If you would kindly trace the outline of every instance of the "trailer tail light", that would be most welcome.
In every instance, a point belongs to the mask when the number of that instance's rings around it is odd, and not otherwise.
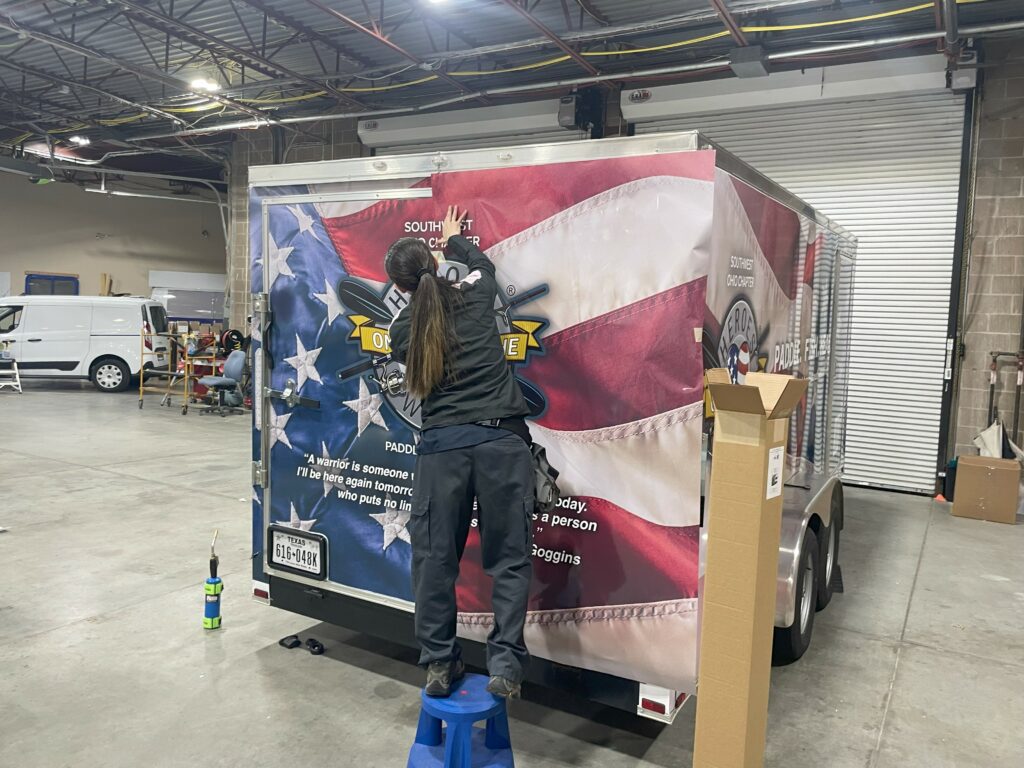
[[[650,699],[645,698],[641,700],[641,708],[648,711],[663,715],[666,714],[666,707],[664,703],[654,701]]]
[[[269,584],[253,580],[252,585],[252,594],[254,599],[263,603],[270,604]]]
[[[677,713],[688,698],[688,694],[656,686],[645,684],[640,684],[638,694],[637,715],[667,723],[673,722]]]

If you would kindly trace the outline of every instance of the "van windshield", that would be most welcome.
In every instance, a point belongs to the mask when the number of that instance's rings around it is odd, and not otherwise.
[[[150,316],[153,332],[157,334],[166,334],[168,330],[167,315],[164,307],[157,304],[149,305]]]

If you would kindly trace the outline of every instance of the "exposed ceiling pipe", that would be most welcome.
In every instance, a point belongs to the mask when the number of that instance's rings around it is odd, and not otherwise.
[[[571,43],[581,43],[638,33],[655,32],[717,20],[715,13],[700,12],[681,15],[670,16],[639,23],[605,27],[598,31],[568,32],[559,35],[561,40]],[[426,61],[433,70],[443,61],[451,62],[470,58],[528,50],[550,46],[552,42],[546,38],[534,38],[512,42],[444,52]],[[222,90],[225,95],[241,94],[256,90],[293,85],[297,82],[293,78],[282,77],[232,84]],[[325,81],[344,80],[355,76],[366,77],[393,70],[394,65],[380,65],[352,72],[308,73],[303,76]],[[746,6],[735,12],[747,13],[808,5],[822,5],[824,0],[785,0],[779,3]],[[240,0],[248,5],[262,9],[265,4],[256,0]]]
[[[41,79],[54,85],[63,87],[76,91],[80,89],[101,96],[124,106],[142,110],[156,117],[170,121],[176,124],[184,123],[181,118],[153,107],[125,98],[107,90],[82,82],[63,78],[5,58],[0,58],[0,66],[27,75]]]
[[[0,27],[57,48],[88,58],[98,60],[137,76],[185,93],[193,93],[194,89],[186,82],[157,70],[137,65],[104,52],[18,23],[9,16],[0,13]],[[271,115],[224,96],[208,93],[198,94],[243,113],[268,124],[281,124],[279,120]],[[291,130],[301,133],[321,143],[327,143],[324,138],[292,127]],[[168,116],[176,122],[182,122],[180,118]]]
[[[953,61],[959,60],[960,42],[957,0],[942,0],[943,21],[945,36],[945,54]]]
[[[227,216],[227,206],[220,191],[214,184],[225,186],[225,182],[212,182],[206,179],[140,171],[133,171],[90,167],[86,169],[72,165],[50,164],[39,166],[52,171],[78,171],[87,170],[94,173],[102,174],[104,188],[106,176],[111,175],[157,179],[189,183],[203,186],[211,190],[216,197],[225,243],[230,243]]]
[[[749,45],[747,40],[740,26],[723,0],[709,0],[715,11],[723,23],[729,31],[736,44],[742,47]]]
[[[80,172],[84,170],[101,175],[101,189],[89,191],[106,191],[111,194],[116,194],[106,189],[106,177],[110,175],[177,181],[204,186],[215,194],[225,242],[229,243],[229,230],[226,216],[227,206],[222,194],[215,184],[225,185],[225,182],[212,182],[206,179],[148,172],[90,167],[84,168],[80,166],[54,163],[45,164],[37,164],[13,158],[0,157],[0,173],[4,172],[31,177],[43,175],[46,170],[52,175],[56,171]],[[140,193],[130,196],[147,196],[162,199],[185,199],[154,195],[144,195]],[[117,193],[128,197],[127,193]]]
[[[263,0],[240,0],[243,4],[254,8],[280,24],[302,34],[306,39],[317,41],[333,50],[344,60],[364,69],[373,66],[369,61],[342,46],[330,37],[301,22],[287,13],[273,6]]]
[[[423,112],[464,102],[482,96],[506,95],[562,87],[569,87],[604,81],[627,80],[678,74],[722,68],[726,64],[719,60],[681,65],[639,69],[520,85],[486,89],[420,105],[362,112],[337,113],[287,118],[281,118],[280,122],[288,124],[317,122],[356,118],[360,119]],[[938,39],[944,37],[944,30],[936,30],[916,33],[875,38],[861,41],[814,46],[770,53],[767,58],[772,61],[848,51],[852,51]],[[203,135],[225,131],[254,129],[262,126],[258,122],[250,120],[214,125],[199,129],[151,134],[130,138],[131,142],[164,138]],[[959,29],[962,37],[972,37],[1024,30],[1024,21],[1018,21],[963,27]]]
[[[608,39],[633,34],[665,31],[682,27],[698,26],[704,23],[719,23],[719,18],[715,10],[702,10],[688,13],[663,17],[636,23],[601,27],[586,31],[566,32],[559,35],[560,39],[567,43],[582,43]],[[541,48],[550,46],[551,42],[546,36],[505,43],[447,52],[437,55],[448,61]],[[734,14],[751,14],[766,11],[777,11],[811,5],[829,5],[823,0],[777,0],[732,9]]]
[[[563,40],[557,34],[538,19],[526,8],[518,4],[517,0],[504,0],[505,5],[520,15],[522,19],[537,30],[548,40],[569,57],[585,71],[593,75],[599,74],[598,70]]]
[[[318,0],[306,0],[306,2],[345,25],[376,41],[398,55],[420,68],[432,72],[438,78],[464,93],[473,93],[467,86],[440,70],[432,69],[426,62],[397,44],[378,30],[368,28],[354,19]],[[479,98],[475,94],[472,98]]]
[[[132,0],[117,0],[117,4],[125,10],[129,17],[135,18],[146,25],[212,53],[227,51],[232,61],[270,76],[283,75],[316,89],[326,90],[329,94],[339,101],[358,108],[366,108],[363,104],[345,93],[319,80],[296,72],[257,53],[245,50],[225,40],[208,34],[195,26],[163,13],[157,9],[146,6]]]

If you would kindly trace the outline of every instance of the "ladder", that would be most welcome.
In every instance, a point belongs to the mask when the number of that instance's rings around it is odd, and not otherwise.
[[[4,357],[6,353],[0,350],[0,391],[8,387],[19,393],[23,392],[20,379],[19,369],[16,360],[12,357]]]

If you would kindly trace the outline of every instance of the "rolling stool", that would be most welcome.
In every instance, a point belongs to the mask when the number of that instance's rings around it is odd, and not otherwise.
[[[467,673],[448,698],[433,698],[421,693],[422,707],[415,742],[410,751],[407,768],[513,768],[514,764],[509,735],[509,728],[505,701],[485,691],[488,677]],[[476,728],[473,724],[486,719],[486,728]]]

